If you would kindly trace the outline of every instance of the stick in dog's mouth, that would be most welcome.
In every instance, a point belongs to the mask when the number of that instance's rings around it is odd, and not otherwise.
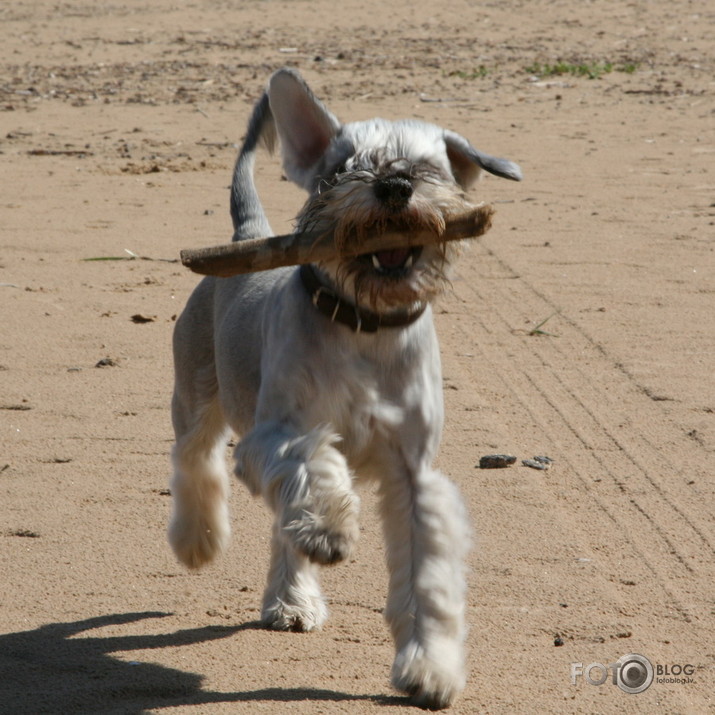
[[[391,230],[362,236],[360,242],[341,241],[341,247],[336,246],[332,236],[323,233],[305,232],[261,238],[247,239],[217,246],[197,249],[185,249],[180,252],[182,264],[197,274],[227,277],[244,273],[251,273],[286,266],[314,263],[338,258],[342,259],[450,241],[477,238],[489,230],[494,212],[493,206],[482,204],[446,218],[444,231],[440,233],[420,230],[413,231]]]

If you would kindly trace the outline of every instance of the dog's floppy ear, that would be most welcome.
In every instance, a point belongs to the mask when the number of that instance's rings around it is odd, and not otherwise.
[[[314,177],[314,168],[325,152],[331,141],[340,128],[340,122],[315,96],[297,72],[284,68],[273,74],[269,82],[268,93],[271,109],[281,144],[284,168],[289,179],[307,189],[312,188],[311,182]]]
[[[520,168],[517,164],[506,159],[494,157],[476,149],[462,136],[446,129],[444,136],[448,156],[455,179],[463,188],[467,188],[478,178],[481,168],[497,176],[517,181],[522,181],[522,173]]]

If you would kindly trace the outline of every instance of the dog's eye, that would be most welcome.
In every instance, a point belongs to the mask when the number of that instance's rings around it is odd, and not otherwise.
[[[345,174],[349,171],[348,164],[348,160],[344,160],[335,166],[326,173],[325,178],[326,183],[333,185],[340,182],[340,177]]]

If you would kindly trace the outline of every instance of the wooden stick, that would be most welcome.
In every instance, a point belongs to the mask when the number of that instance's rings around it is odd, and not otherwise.
[[[336,247],[333,236],[308,232],[243,240],[213,247],[181,250],[182,264],[198,274],[224,277],[272,269],[278,267],[323,261],[338,258],[348,258],[384,250],[479,237],[490,228],[494,208],[488,205],[480,205],[448,218],[443,234],[426,231],[391,231],[376,235],[369,235],[359,242],[349,243],[340,250]]]

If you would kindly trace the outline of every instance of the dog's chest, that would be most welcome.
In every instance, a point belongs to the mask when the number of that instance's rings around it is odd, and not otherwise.
[[[326,427],[341,437],[337,447],[343,452],[354,469],[385,454],[384,448],[423,452],[436,448],[443,418],[439,348],[429,308],[419,320],[404,328],[386,328],[372,334],[356,334],[344,326],[326,320],[305,297],[302,287],[295,278],[268,305],[261,359],[261,374],[256,421],[271,420],[291,424],[303,434],[317,427]]]
[[[406,440],[422,442],[430,440],[430,434],[441,429],[442,407],[439,364],[431,359],[430,351],[407,354],[403,351],[393,352],[388,356],[362,351],[348,351],[335,356],[329,363],[323,362],[319,377],[315,382],[317,390],[314,398],[306,404],[308,421],[313,425],[327,424],[342,437],[339,447],[354,468],[376,460],[384,449]]]
[[[341,448],[351,460],[359,460],[363,454],[375,441],[377,437],[392,429],[400,417],[400,411],[396,404],[391,386],[386,385],[378,367],[354,359],[351,364],[343,363],[340,370],[335,370],[322,387],[321,397],[313,404],[313,422],[328,422],[342,438]]]

